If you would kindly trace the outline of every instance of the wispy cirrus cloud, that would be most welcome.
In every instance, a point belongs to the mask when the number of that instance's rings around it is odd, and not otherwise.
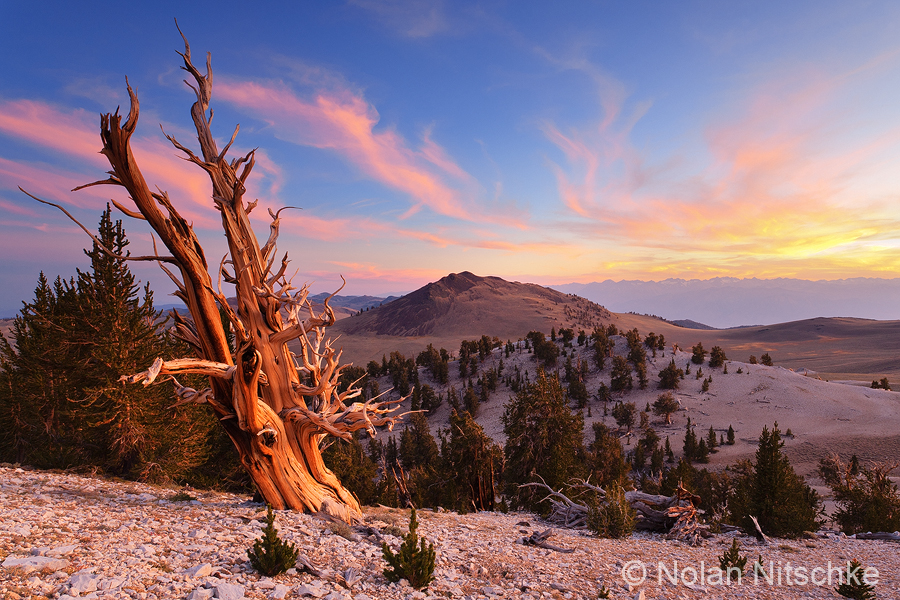
[[[900,190],[885,185],[879,172],[900,158],[900,125],[894,123],[873,134],[860,135],[856,128],[862,118],[844,99],[860,81],[860,71],[828,77],[812,72],[794,73],[790,79],[771,80],[747,93],[748,100],[715,124],[707,126],[698,149],[662,159],[655,167],[650,156],[632,147],[629,134],[632,122],[607,118],[625,113],[610,102],[592,126],[564,131],[550,123],[544,127],[545,136],[564,154],[566,161],[550,164],[556,175],[560,198],[569,213],[563,226],[585,238],[599,236],[616,245],[615,253],[630,269],[641,263],[643,273],[665,268],[666,274],[776,276],[835,272],[836,266],[873,268],[876,255],[893,268],[900,266],[887,238],[895,243],[900,212],[885,199],[898,196]]]
[[[83,194],[71,194],[70,190],[84,182],[79,174],[46,164],[21,162],[0,158],[0,187],[7,189],[13,194],[22,196],[23,203],[33,203],[18,191],[18,186],[39,197],[62,203],[66,203],[79,208],[95,208],[109,199],[99,188],[90,188]]]
[[[99,117],[79,109],[65,111],[44,102],[24,99],[0,102],[0,132],[26,141],[34,145],[76,156],[100,166],[109,165],[99,153],[101,143],[99,137]]]
[[[483,220],[520,226],[524,223],[520,214],[513,210],[504,215],[494,214],[480,206],[478,200],[483,193],[476,180],[463,169],[432,139],[430,130],[425,130],[420,148],[413,148],[396,130],[379,127],[380,116],[377,111],[358,91],[340,85],[332,78],[328,81],[329,89],[318,89],[307,97],[299,94],[282,82],[256,82],[228,80],[218,86],[219,97],[251,113],[271,125],[276,136],[292,143],[334,151],[366,176],[409,197],[413,202],[401,217],[409,217],[425,207],[439,215],[472,222]]]
[[[522,255],[531,253],[540,254],[548,254],[571,255],[579,252],[575,245],[564,241],[554,240],[535,240],[531,238],[519,240],[499,236],[494,232],[479,230],[468,230],[464,231],[454,228],[444,228],[436,233],[405,228],[393,228],[392,233],[399,236],[424,241],[441,248],[453,246],[468,249],[493,250]]]
[[[99,117],[79,109],[63,109],[44,102],[29,100],[0,101],[0,133],[47,151],[62,154],[85,165],[83,169],[75,171],[33,161],[0,159],[0,184],[11,189],[21,186],[40,196],[83,208],[99,208],[111,197],[127,202],[123,189],[112,186],[91,187],[71,194],[73,188],[105,177],[110,164],[99,152],[102,146],[99,136]],[[133,151],[145,177],[151,186],[168,192],[179,212],[196,226],[204,228],[219,228],[219,219],[210,197],[210,182],[202,170],[178,157],[177,152],[161,135],[153,136],[136,134],[132,139]],[[257,173],[262,176],[250,179],[250,192],[274,202],[283,178],[280,167],[263,152],[257,152]],[[138,131],[151,125],[141,120]]]
[[[383,24],[405,36],[412,38],[427,38],[446,31],[450,28],[449,20],[442,0],[351,0],[351,4],[367,11],[372,14]]]

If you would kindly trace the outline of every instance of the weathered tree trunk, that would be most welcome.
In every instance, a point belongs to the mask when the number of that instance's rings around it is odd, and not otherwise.
[[[692,494],[679,485],[673,496],[653,495],[638,491],[625,491],[625,498],[637,515],[635,528],[641,530],[668,533],[670,537],[697,544],[700,538],[708,534],[698,524],[698,513],[696,508],[701,498]],[[551,488],[543,482],[532,482],[519,487],[539,487],[549,492],[545,499],[551,503],[551,513],[546,519],[550,522],[567,528],[586,529],[588,516],[591,509],[587,502],[578,502]],[[606,491],[585,481],[573,483],[573,488],[581,488],[596,496],[601,502],[606,496]]]
[[[321,510],[351,522],[362,514],[357,501],[324,465],[318,444],[327,434],[348,439],[358,430],[393,424],[398,417],[389,415],[400,401],[347,402],[360,395],[357,388],[337,393],[340,354],[325,339],[325,329],[336,319],[326,300],[323,312],[316,314],[307,298],[307,285],[297,290],[285,276],[288,262],[286,253],[274,271],[280,212],[271,211],[270,237],[261,248],[254,234],[248,217],[257,202],[244,203],[245,183],[254,165],[254,151],[229,162],[225,157],[239,129],[220,153],[210,130],[212,78],[209,54],[205,76],[194,67],[186,38],[183,69],[192,75],[197,100],[190,109],[200,148],[199,156],[167,134],[167,138],[191,161],[208,173],[212,186],[212,200],[220,213],[229,251],[218,267],[218,285],[214,290],[204,252],[190,225],[180,216],[165,192],[152,192],[142,175],[129,145],[138,120],[140,102],[129,84],[130,110],[124,125],[118,112],[101,116],[102,151],[112,167],[110,178],[81,187],[105,184],[125,187],[137,210],[114,204],[128,216],[148,221],[172,256],[135,257],[131,260],[157,260],[177,286],[176,295],[186,303],[192,319],[175,316],[177,334],[193,348],[196,358],[157,362],[146,371],[124,379],[148,385],[164,374],[176,382],[177,405],[189,402],[209,403],[220,419],[263,498],[276,509]],[[179,373],[198,373],[210,376],[210,387],[200,391],[182,386],[173,378]],[[237,310],[229,306],[221,287],[222,279],[235,286]],[[219,309],[226,315],[235,336],[235,350],[230,349]],[[286,342],[299,339],[301,350],[297,356],[289,350]],[[165,264],[176,266],[180,276],[165,268]]]

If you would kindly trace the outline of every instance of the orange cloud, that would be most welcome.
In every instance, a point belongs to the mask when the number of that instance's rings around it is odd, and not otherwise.
[[[99,119],[81,110],[62,110],[45,103],[27,100],[0,102],[0,132],[27,142],[90,163],[91,169],[85,168],[83,173],[63,172],[57,167],[42,167],[0,159],[0,181],[13,188],[19,185],[38,195],[80,207],[95,206],[94,202],[85,201],[84,197],[107,199],[111,197],[127,203],[124,190],[111,186],[88,188],[73,194],[70,189],[104,177],[109,164],[99,152],[102,146],[99,136]],[[179,212],[198,227],[218,229],[220,221],[212,201],[209,180],[202,170],[180,158],[177,150],[160,135],[135,135],[132,139],[133,152],[150,186],[167,191]],[[249,180],[253,192],[271,200],[277,192],[283,177],[279,168],[265,153],[257,152],[256,176]],[[146,131],[149,125],[144,118],[139,124],[139,131]]]
[[[344,277],[355,284],[361,281],[372,281],[389,282],[393,285],[411,286],[418,287],[428,282],[437,280],[448,274],[444,271],[430,268],[422,269],[408,268],[390,269],[374,263],[331,261],[331,264],[335,265]],[[334,278],[334,273],[322,273],[322,275],[330,279]]]
[[[0,157],[0,186],[10,190],[17,198],[21,196],[22,204],[35,203],[18,190],[19,186],[38,197],[83,208],[101,208],[108,200],[108,196],[101,187],[89,188],[81,194],[72,194],[69,190],[84,183],[83,175],[44,164],[19,162],[13,161]]]
[[[62,111],[42,102],[26,100],[0,102],[0,132],[19,138],[32,144],[80,157],[102,167],[108,167],[107,161],[99,152],[101,145],[99,134],[99,117],[90,115],[87,111],[82,110]]]
[[[401,135],[391,129],[376,131],[380,118],[376,110],[358,94],[346,88],[317,92],[311,100],[302,98],[283,84],[227,81],[218,85],[219,97],[253,112],[273,126],[276,136],[294,143],[335,151],[369,177],[412,198],[414,203],[402,217],[409,217],[425,206],[439,214],[468,221],[486,220],[509,222],[510,218],[482,214],[475,210],[475,180],[455,163],[426,133],[421,150],[411,149]]]
[[[575,233],[607,258],[598,262],[597,271],[617,270],[632,278],[640,273],[670,276],[802,276],[812,274],[845,276],[862,272],[882,274],[898,266],[896,225],[900,217],[896,205],[885,200],[898,195],[896,184],[884,180],[883,169],[900,161],[900,127],[894,125],[866,138],[855,127],[861,116],[841,110],[841,96],[860,82],[849,75],[825,78],[810,74],[796,76],[792,81],[773,81],[753,92],[741,116],[706,130],[704,151],[711,157],[700,172],[684,171],[687,156],[670,157],[661,168],[645,168],[647,158],[608,134],[610,124],[605,121],[580,133],[564,134],[550,124],[543,132],[565,155],[567,163],[551,165],[556,175],[560,199],[572,217],[555,228]]]

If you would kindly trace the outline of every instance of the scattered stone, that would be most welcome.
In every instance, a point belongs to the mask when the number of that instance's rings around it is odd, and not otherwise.
[[[209,600],[213,597],[214,593],[214,589],[202,588],[203,587],[194,589],[187,597],[187,600]]]
[[[79,546],[76,544],[69,545],[64,545],[55,547],[49,550],[44,554],[47,556],[56,557],[65,556],[70,554],[76,550]]]
[[[298,596],[310,596],[316,598],[323,598],[329,591],[325,589],[326,583],[320,580],[314,580],[312,582],[298,586],[295,591]]]
[[[69,561],[64,559],[40,556],[30,556],[21,558],[11,557],[7,557],[2,564],[3,567],[9,569],[18,567],[30,572],[34,570],[58,570],[63,569],[69,566]]]
[[[215,586],[215,597],[221,600],[241,600],[244,596],[245,590],[243,586],[237,584],[221,583]]]
[[[18,474],[15,488],[8,483],[13,471],[0,465],[0,595],[78,600],[128,598],[135,600],[241,600],[277,600],[307,598],[322,600],[435,600],[443,598],[558,600],[595,597],[601,583],[624,598],[641,600],[641,587],[648,597],[714,600],[763,597],[774,600],[827,596],[831,591],[818,587],[776,586],[757,589],[666,582],[659,590],[654,586],[659,562],[669,569],[710,565],[737,533],[716,539],[696,548],[665,540],[663,536],[639,533],[627,540],[607,540],[564,529],[554,530],[562,544],[577,551],[561,557],[539,548],[514,544],[524,518],[537,530],[543,525],[539,518],[525,513],[460,515],[452,512],[430,512],[420,525],[420,534],[436,545],[436,579],[424,593],[411,588],[406,581],[389,585],[381,575],[384,565],[379,543],[351,544],[339,537],[320,534],[328,525],[312,516],[288,511],[278,513],[280,535],[294,543],[319,575],[311,574],[305,565],[273,578],[260,576],[249,568],[245,552],[259,533],[245,518],[260,511],[259,504],[248,504],[245,496],[204,491],[202,505],[148,503],[139,496],[167,497],[171,491],[140,483],[94,479],[76,475],[30,471]],[[793,542],[756,549],[748,540],[746,554],[779,564],[814,566],[845,563],[852,556],[879,570],[879,597],[891,597],[900,587],[900,576],[896,569],[896,544],[831,535],[827,542],[822,531],[818,543]],[[406,516],[396,509],[368,509],[365,523],[379,532],[391,525],[404,529]],[[622,580],[622,569],[634,561],[647,561],[647,582],[629,586]],[[31,523],[32,535],[26,544],[10,530]],[[351,567],[360,575],[350,589],[338,586]],[[29,503],[39,492],[51,499],[46,503]]]
[[[194,578],[202,578],[211,575],[213,571],[212,567],[210,563],[204,563],[188,569],[184,573],[187,577]]]
[[[86,593],[92,592],[97,590],[99,581],[101,578],[100,576],[89,572],[79,572],[71,576],[68,582],[68,592],[74,592],[76,596]]]

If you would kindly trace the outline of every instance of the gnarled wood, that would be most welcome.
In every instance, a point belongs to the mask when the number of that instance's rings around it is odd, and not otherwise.
[[[708,535],[699,525],[697,506],[700,501],[699,497],[692,494],[679,485],[672,496],[653,495],[638,491],[625,491],[625,499],[636,513],[635,529],[667,533],[669,537],[695,544],[699,543],[699,539]],[[586,529],[590,506],[584,502],[578,502],[551,488],[543,482],[532,482],[519,487],[540,487],[548,492],[546,499],[551,505],[551,511],[547,521],[567,528]],[[601,503],[606,497],[606,490],[582,480],[573,483],[572,488],[584,490],[595,495]]]
[[[214,290],[204,251],[189,223],[181,216],[165,191],[153,192],[142,175],[129,143],[139,120],[139,100],[131,85],[126,85],[131,105],[124,123],[119,113],[101,115],[102,153],[110,163],[109,179],[85,185],[113,185],[125,188],[137,210],[115,203],[126,216],[146,221],[168,249],[170,257],[139,257],[173,264],[180,273],[163,268],[177,286],[176,295],[187,304],[191,319],[175,315],[175,331],[195,351],[195,358],[156,362],[144,372],[123,379],[148,385],[161,376],[176,382],[176,406],[190,402],[209,403],[240,453],[241,460],[266,502],[279,509],[322,511],[350,522],[362,515],[357,501],[323,464],[319,444],[328,435],[347,438],[361,428],[373,433],[378,426],[393,426],[398,401],[376,399],[348,404],[360,390],[336,391],[341,370],[340,353],[325,340],[325,329],[336,320],[327,300],[323,311],[317,314],[308,300],[308,286],[296,289],[286,277],[287,254],[273,273],[281,210],[269,212],[271,220],[269,238],[261,248],[247,217],[257,202],[244,202],[245,184],[255,164],[254,151],[230,161],[225,157],[237,134],[237,127],[225,148],[219,151],[210,128],[213,74],[208,54],[205,76],[192,63],[190,47],[184,35],[183,69],[190,74],[197,100],[190,109],[199,144],[199,154],[167,135],[173,145],[210,176],[212,201],[219,212],[229,251],[218,267],[218,286]],[[180,385],[173,377],[180,373],[199,373],[210,377],[210,387],[200,391]],[[221,278],[233,285],[238,307],[232,310],[221,290]],[[228,318],[236,339],[231,350],[219,310]],[[287,342],[299,338],[300,350],[296,355],[288,349]]]

